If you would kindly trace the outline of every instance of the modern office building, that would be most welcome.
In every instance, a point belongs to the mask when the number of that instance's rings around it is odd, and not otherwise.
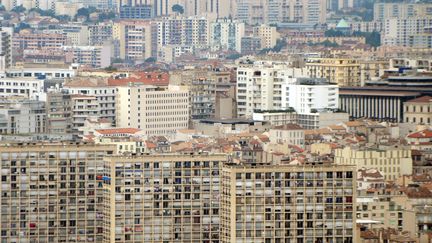
[[[142,129],[146,136],[167,136],[174,135],[177,130],[189,128],[190,110],[189,90],[185,87],[179,86],[160,87],[148,85],[133,85],[118,87],[118,92],[116,98],[116,127],[129,127]]]
[[[403,103],[407,101],[421,96],[421,93],[419,89],[409,89],[405,87],[401,89],[392,89],[380,86],[376,87],[339,87],[339,108],[349,114],[352,119],[364,118],[368,118],[381,121],[402,122],[404,116]]]
[[[1,242],[102,242],[104,230],[103,195],[103,177],[104,173],[103,158],[107,155],[114,154],[115,146],[99,145],[56,143],[58,144],[43,143],[38,144],[13,144],[0,146],[1,166],[1,184],[2,188],[0,200],[1,208]]]
[[[354,242],[356,225],[355,221],[356,209],[355,205],[356,189],[355,166],[325,165],[320,164],[296,166],[283,165],[273,166],[260,166],[256,167],[244,165],[230,164],[222,168],[221,183],[221,213],[220,217],[221,231],[220,242],[349,242]]]
[[[105,217],[104,242],[207,242],[220,242],[220,203],[221,177],[220,172],[222,167],[227,161],[227,155],[196,154],[192,155],[172,154],[164,155],[135,156],[127,157],[109,157],[104,160],[105,173],[104,178],[104,203]]]

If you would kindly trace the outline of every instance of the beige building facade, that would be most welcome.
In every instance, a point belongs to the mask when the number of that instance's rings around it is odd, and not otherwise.
[[[177,86],[159,87],[147,85],[132,85],[128,86],[118,87],[116,99],[116,123],[117,127],[129,127],[142,129],[146,136],[164,136],[175,135],[177,130],[186,129],[189,127],[190,111],[189,90],[182,86]]]
[[[336,164],[345,164],[356,165],[357,169],[368,168],[372,168],[377,169],[384,174],[385,180],[395,180],[403,175],[412,175],[412,168],[413,164],[411,156],[411,150],[402,148],[397,148],[384,150],[372,149],[357,149],[349,147],[344,148],[335,150],[335,156],[334,160]]]
[[[355,179],[353,175],[355,168],[351,166],[271,166],[251,167],[239,165],[228,165],[222,169],[221,186],[221,242],[225,243],[232,242],[352,242],[355,237]]]

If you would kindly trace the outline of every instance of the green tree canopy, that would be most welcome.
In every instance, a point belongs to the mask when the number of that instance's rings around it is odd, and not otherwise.
[[[12,12],[21,13],[26,11],[26,8],[21,5],[17,6],[11,9]]]
[[[184,7],[182,5],[178,4],[174,4],[172,7],[172,11],[177,13],[182,14],[184,13]]]

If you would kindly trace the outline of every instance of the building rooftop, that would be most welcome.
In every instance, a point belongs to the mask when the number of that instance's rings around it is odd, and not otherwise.
[[[432,97],[430,96],[424,96],[420,97],[413,99],[407,101],[407,102],[412,103],[428,103],[432,101]]]
[[[432,130],[428,129],[423,130],[418,132],[412,133],[408,135],[408,138],[432,138]]]
[[[122,134],[134,134],[142,130],[134,128],[113,128],[111,129],[100,129],[94,130],[98,133],[104,135]]]

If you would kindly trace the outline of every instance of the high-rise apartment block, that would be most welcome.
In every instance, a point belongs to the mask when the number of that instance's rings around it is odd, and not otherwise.
[[[432,3],[416,3],[407,1],[408,2],[380,2],[374,4],[374,20],[379,21],[383,21],[394,18],[399,19],[403,19],[415,17],[422,18],[428,17],[432,17]]]
[[[189,91],[186,87],[178,86],[159,87],[148,85],[131,85],[117,88],[118,92],[116,98],[116,125],[119,127],[129,127],[142,129],[147,136],[163,136],[174,135],[177,130],[189,128],[190,110]]]
[[[72,132],[72,104],[71,95],[64,92],[53,92],[48,92],[47,96],[46,109],[47,119],[46,123],[47,127],[46,129],[47,133],[56,134],[66,134]]]
[[[279,23],[283,22],[288,23],[288,22],[295,23],[310,24],[325,23],[326,19],[326,1],[314,0],[240,0],[236,0],[236,17],[240,20],[252,25],[259,24],[264,24]]]
[[[209,44],[209,29],[210,31],[208,18],[194,16],[190,17],[183,17],[176,16],[172,17],[167,17],[157,22],[157,43],[159,48],[166,45],[192,46],[195,48],[207,48]]]
[[[102,242],[104,226],[103,199],[103,178],[104,172],[103,157],[114,153],[115,147],[111,146],[99,146],[79,144],[20,144],[0,147],[1,165],[1,184],[2,188],[0,200],[1,208],[1,236],[2,242]]]
[[[253,64],[241,64],[237,69],[237,104],[238,116],[243,117],[252,117],[254,110],[280,110],[282,106],[282,85],[287,82],[292,82],[293,78],[298,77],[304,77],[306,70],[299,68],[290,67],[289,63],[281,62],[276,62],[272,63],[268,62],[258,62],[258,61]]]
[[[140,20],[131,21],[121,20],[123,21],[116,22],[113,27],[113,38],[118,41],[119,49],[119,57],[126,60],[131,61],[143,61],[148,58],[152,56],[152,29],[150,21],[138,21]]]
[[[427,48],[432,47],[432,16],[422,17],[414,16],[416,17],[402,18],[390,18],[384,20],[384,28],[382,40],[384,45],[392,45],[412,47]],[[431,9],[432,11],[432,4]]]
[[[105,175],[104,200],[106,214],[104,242],[219,242],[220,188],[220,172],[222,167],[227,161],[227,155],[181,155],[169,154],[163,155],[128,157],[111,157],[104,160]]]
[[[10,97],[5,99],[0,100],[0,130],[2,134],[21,134],[40,133],[44,133],[46,125],[45,126],[46,119],[45,106],[45,102],[25,99],[26,98],[14,98]]]
[[[241,40],[245,33],[245,24],[240,22],[234,21],[230,19],[219,19],[210,24],[210,47],[215,50],[234,50],[241,53]]]
[[[5,27],[1,27],[0,30],[0,72],[3,72],[8,68],[12,66],[12,41],[13,29],[11,28]]]
[[[282,109],[294,108],[294,110],[300,114],[305,114],[316,113],[321,110],[328,109],[338,109],[338,86],[335,84],[329,84],[326,79],[308,78],[298,78],[295,82],[282,85]]]
[[[262,166],[256,167],[232,164],[226,166],[222,169],[221,184],[221,214],[220,218],[221,230],[221,242],[353,242],[355,238],[355,205],[356,189],[355,168],[351,166],[316,165],[292,166],[287,165],[271,166]]]

